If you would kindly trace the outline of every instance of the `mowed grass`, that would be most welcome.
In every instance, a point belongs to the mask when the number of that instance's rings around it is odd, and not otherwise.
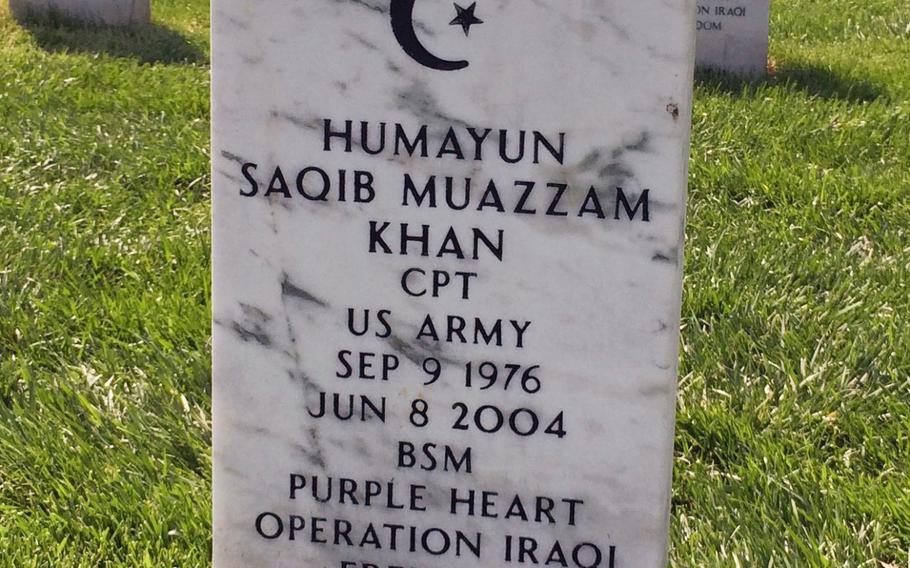
[[[904,0],[791,0],[774,4],[772,23],[774,75],[753,83],[702,73],[696,81],[671,560],[674,566],[905,568],[910,560],[910,6]],[[209,348],[208,5],[199,0],[154,0],[155,27],[142,31],[117,32],[17,25],[0,12],[0,567],[206,566],[210,555],[210,393]]]
[[[140,33],[21,28],[0,14],[0,392],[0,567],[204,566],[210,554],[210,510],[209,231],[207,9],[205,2],[154,0],[157,26]]]

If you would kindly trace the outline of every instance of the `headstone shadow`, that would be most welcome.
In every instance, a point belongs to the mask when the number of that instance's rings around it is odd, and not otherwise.
[[[809,64],[798,64],[774,70],[761,78],[745,77],[714,70],[697,70],[696,75],[696,86],[737,95],[754,92],[765,86],[781,86],[800,91],[808,95],[825,99],[834,99],[855,102],[872,102],[885,94],[883,89],[871,81],[842,74],[828,68]]]
[[[113,57],[134,59],[141,63],[207,63],[207,54],[199,47],[182,34],[170,28],[156,23],[118,27],[106,27],[77,22],[58,16],[54,17],[32,18],[20,22],[23,27],[35,40],[38,46],[49,52],[58,53],[103,53]]]

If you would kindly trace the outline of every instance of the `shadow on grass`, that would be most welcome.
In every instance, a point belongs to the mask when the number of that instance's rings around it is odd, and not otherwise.
[[[36,18],[26,18],[20,23],[42,49],[55,53],[103,53],[114,57],[134,59],[142,63],[207,63],[207,57],[203,50],[177,31],[158,24],[135,25],[122,27],[106,27],[77,22],[58,16]]]
[[[871,102],[884,95],[884,91],[878,85],[862,79],[853,78],[822,67],[810,65],[800,65],[776,70],[763,77],[755,78],[743,77],[732,74],[710,70],[699,70],[696,74],[696,86],[737,95],[746,94],[753,94],[759,89],[766,86],[776,86],[802,92],[807,95],[827,99],[834,99],[855,102]]]

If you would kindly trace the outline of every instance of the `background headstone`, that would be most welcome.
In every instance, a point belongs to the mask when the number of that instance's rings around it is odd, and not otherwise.
[[[766,72],[767,66],[769,39],[769,18],[770,0],[698,0],[696,21],[697,37],[696,63],[698,67],[724,71],[747,75],[761,75]]]
[[[666,566],[672,461],[685,196],[694,55],[694,2],[685,0],[446,1],[215,0],[213,7],[214,560],[216,568],[262,567],[325,568],[495,568],[517,565],[652,568]]]
[[[150,0],[9,0],[11,12],[16,19],[23,20],[29,18],[45,18],[51,16],[58,16],[76,21],[97,25],[119,26],[123,25],[148,23],[150,19]]]

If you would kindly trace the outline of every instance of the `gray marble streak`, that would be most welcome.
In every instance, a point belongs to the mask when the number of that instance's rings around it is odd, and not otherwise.
[[[421,568],[500,568],[519,563],[514,540],[526,536],[537,540],[537,564],[543,565],[555,541],[564,545],[570,567],[572,547],[586,542],[598,545],[605,568],[612,550],[615,568],[665,566],[675,399],[683,227],[694,48],[694,0],[477,0],[478,23],[467,34],[449,23],[455,14],[451,1],[421,0],[414,7],[414,31],[429,52],[471,64],[461,71],[432,71],[407,55],[392,32],[389,0],[214,0],[213,10],[214,567],[360,568],[367,565]],[[481,557],[390,547],[331,543],[334,521],[351,523],[353,533],[386,523],[482,535]],[[535,412],[542,424],[533,436],[454,429],[454,403]],[[540,393],[464,386],[466,363],[539,365]],[[393,486],[400,502],[411,486],[423,486],[425,510],[406,511],[338,501],[340,478]],[[438,325],[450,315],[502,324],[502,348],[420,337],[427,315]],[[397,449],[401,441],[472,451],[472,472],[399,468]],[[389,236],[402,224],[431,226],[431,255],[369,252],[369,222],[390,222]],[[438,298],[409,296],[402,291],[402,273],[412,268],[475,273],[468,301],[450,287]],[[499,130],[506,130],[511,153],[520,130],[552,139],[565,132],[565,156],[561,163],[547,154],[536,164],[529,143],[520,162],[511,165],[498,157]],[[546,498],[583,501],[571,526],[558,512],[554,523],[503,517],[515,495],[528,504]],[[462,259],[435,255],[449,226],[469,246],[472,229],[503,236],[502,260],[488,253]],[[339,350],[385,354],[398,361],[387,380],[340,377]],[[497,518],[449,513],[451,490],[498,492]],[[309,167],[321,168],[332,181],[327,201],[308,201],[297,192],[298,173]],[[436,175],[438,208],[402,206],[404,174],[421,184]],[[429,157],[390,151],[396,124],[412,136],[425,126]],[[363,396],[386,410],[384,422],[373,412],[346,422],[330,416],[335,394],[343,411]],[[292,474],[335,484],[335,497],[323,503],[308,495],[312,482],[290,500]],[[614,219],[618,187],[633,205],[648,191],[648,217]],[[460,189],[471,178],[471,207],[455,211],[444,205],[446,176]],[[351,152],[337,139],[324,151],[324,119],[336,129],[353,120]],[[348,330],[348,310],[370,310],[374,328],[358,337]],[[372,174],[373,201],[353,201],[356,170]],[[452,128],[462,145],[464,159],[436,155]],[[476,208],[492,180],[506,212]],[[482,160],[474,159],[469,128],[490,129]],[[416,428],[409,419],[415,399],[429,404],[430,425]],[[522,180],[536,183],[528,203],[537,214],[516,213]],[[547,183],[565,184],[559,215],[544,215],[554,191]],[[593,185],[604,214],[579,217]],[[429,386],[422,366],[428,357],[440,361],[442,377]],[[541,433],[559,411],[564,411],[566,437]],[[277,531],[273,518],[281,518],[285,529],[274,540],[257,533],[256,522],[265,513],[265,532]],[[313,542],[313,517],[326,519],[327,543]],[[373,156],[380,121],[388,127],[385,150]],[[387,310],[388,333],[376,326],[379,310]],[[317,173],[304,178],[306,191],[318,191]],[[290,539],[292,519],[306,520],[306,527]],[[345,170],[346,199],[339,200],[339,170]],[[519,349],[515,327],[529,321]],[[505,558],[506,537],[513,537],[513,559]],[[361,120],[370,124],[367,140],[358,131]],[[329,404],[328,416],[318,417],[322,400]],[[280,167],[287,187],[272,178]],[[251,177],[259,193],[247,198]]]

